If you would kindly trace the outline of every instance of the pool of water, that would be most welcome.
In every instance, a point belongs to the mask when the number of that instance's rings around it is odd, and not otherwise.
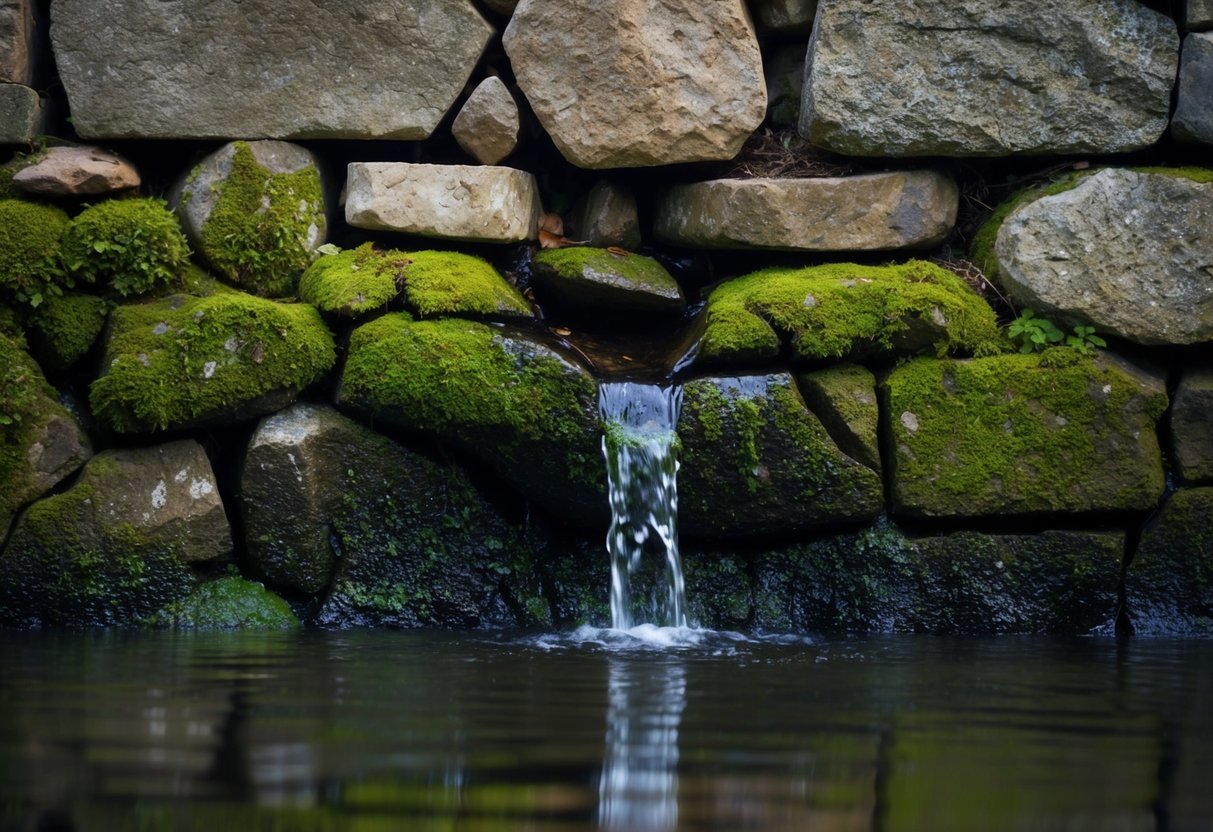
[[[398,632],[259,634],[0,634],[0,829],[156,830],[669,830],[1213,830],[1213,642],[1016,639],[963,640],[922,637],[815,640],[639,632],[633,637],[585,630],[572,634],[525,637]]]

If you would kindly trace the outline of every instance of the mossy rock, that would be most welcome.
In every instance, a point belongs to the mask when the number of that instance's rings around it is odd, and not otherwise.
[[[305,304],[282,304],[231,291],[202,298],[177,295],[161,300],[119,307],[112,314],[101,375],[92,385],[89,398],[95,416],[120,434],[223,424],[254,418],[287,406],[300,391],[324,375],[337,360],[332,336],[314,308]]]
[[[807,409],[791,375],[774,375],[696,379],[683,386],[683,403],[676,431],[681,442],[679,485],[679,525],[686,534],[729,537],[793,532],[818,527],[873,519],[883,505],[880,475],[841,452],[819,420]]]
[[[1124,534],[1049,531],[1034,535],[992,535],[969,532],[919,539],[909,539],[888,525],[764,553],[755,563],[758,627],[779,632],[908,632],[970,635],[1044,633],[1076,635],[1109,630],[1115,610]]]
[[[43,364],[53,371],[66,370],[87,354],[104,329],[110,307],[104,299],[92,295],[78,294],[67,294],[60,296],[51,296],[30,315],[29,334],[34,352],[41,358]]]
[[[699,344],[698,361],[706,366],[737,366],[774,360],[786,349],[795,362],[889,354],[995,354],[1006,350],[1006,342],[999,330],[993,310],[956,275],[925,261],[910,261],[901,265],[875,266],[832,264],[800,269],[769,268],[727,282],[714,289],[708,299],[705,330]]]
[[[269,591],[261,584],[230,575],[200,585],[185,598],[170,604],[156,614],[150,622],[153,627],[198,630],[282,630],[299,628],[300,623],[288,604],[280,597]]]
[[[596,384],[590,373],[574,360],[523,333],[456,318],[416,322],[406,313],[392,313],[362,326],[352,333],[338,402],[391,424],[426,436],[455,443],[491,465],[525,495],[557,511],[573,522],[598,524],[606,514],[605,468],[601,456]]]
[[[879,472],[881,464],[878,442],[879,408],[877,398],[875,376],[866,368],[856,365],[844,365],[802,375],[798,379],[801,391],[808,406],[819,419],[842,451],[855,460]]]
[[[552,298],[556,303],[575,308],[620,312],[680,314],[685,308],[686,300],[679,285],[663,266],[653,259],[624,251],[589,247],[566,247],[542,251],[535,255],[532,268],[533,284],[541,299]]]
[[[302,147],[278,141],[234,142],[224,146],[194,168],[179,187],[177,210],[194,246],[221,276],[253,294],[272,297],[290,296],[316,251],[326,240],[326,211],[322,184],[315,157]]]
[[[1213,487],[1178,490],[1170,497],[1157,518],[1144,532],[1125,576],[1125,597],[1134,632],[1143,635],[1213,635]]]
[[[61,290],[62,280],[58,264],[60,241],[69,222],[69,216],[59,208],[15,199],[0,199],[0,300],[22,306],[35,307],[52,294]]]
[[[23,504],[40,496],[74,472],[92,456],[90,441],[74,417],[60,404],[54,390],[49,386],[36,362],[8,337],[0,335],[0,541],[7,532],[15,514]]]
[[[374,252],[369,246],[323,255],[311,264],[300,279],[299,292],[300,299],[314,306],[323,313],[344,317],[354,317],[383,308],[400,293],[396,272],[389,264],[395,252]]]
[[[968,517],[1040,515],[1058,512],[1145,511],[1156,505],[1164,489],[1164,477],[1155,424],[1168,404],[1162,381],[1106,356],[1097,361],[1084,358],[1066,347],[1035,355],[1010,355],[962,361],[920,358],[891,371],[884,384],[886,429],[891,437],[892,510],[904,516]]]
[[[65,268],[76,278],[105,288],[121,296],[136,296],[173,283],[188,265],[190,252],[187,241],[176,218],[162,200],[149,198],[111,199],[87,208],[70,221],[62,236],[60,256]]]

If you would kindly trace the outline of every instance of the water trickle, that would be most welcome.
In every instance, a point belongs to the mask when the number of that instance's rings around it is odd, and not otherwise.
[[[602,448],[607,462],[609,496],[612,519],[606,542],[611,564],[611,627],[623,630],[633,627],[637,607],[652,617],[652,623],[676,627],[686,627],[684,588],[677,538],[676,438],[675,427],[681,402],[681,387],[625,382],[611,382],[600,385],[599,406],[605,429]],[[663,555],[666,563],[664,591],[656,591],[647,608],[632,598],[632,575],[639,568],[646,550]]]

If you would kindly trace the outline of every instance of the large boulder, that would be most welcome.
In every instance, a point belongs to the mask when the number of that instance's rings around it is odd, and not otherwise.
[[[1191,33],[1184,39],[1179,75],[1176,107],[1171,124],[1172,135],[1180,141],[1213,144],[1213,33]]]
[[[1125,534],[1052,531],[1031,535],[993,535],[970,532],[914,539],[886,526],[765,552],[756,559],[756,627],[783,632],[920,632],[975,635],[1023,633],[1081,634],[1109,629],[1115,612]]]
[[[521,128],[520,116],[516,102],[503,82],[497,76],[490,76],[479,84],[466,101],[452,124],[452,133],[460,147],[482,164],[495,165],[513,152],[517,145]]]
[[[58,69],[70,102],[74,130],[88,138],[369,138],[422,139],[430,135],[460,93],[493,31],[467,0],[428,0],[423,4],[402,4],[393,0],[336,0],[319,7],[303,0],[216,0],[199,9],[186,0],[105,4],[87,0],[56,0],[51,10],[51,37]]]
[[[415,321],[406,313],[395,313],[362,325],[351,334],[338,403],[358,410],[381,422],[450,442],[491,465],[522,494],[550,508],[569,521],[583,525],[602,525],[607,514],[605,468],[601,455],[596,383],[590,373],[572,358],[522,332],[459,319]]]
[[[541,207],[537,183],[533,174],[507,167],[394,163],[351,163],[348,167],[345,201],[346,222],[358,228],[399,232],[433,238],[481,242],[518,242],[536,238]]]
[[[983,2],[940,3],[935,0],[821,0],[808,55],[799,131],[814,144],[842,153],[864,156],[982,156],[1108,153],[1128,151],[1153,145],[1166,129],[1180,43],[1172,19],[1133,0],[1082,0],[1061,4],[1046,0],[1023,0],[993,5]]]
[[[130,162],[118,155],[96,147],[49,147],[37,156],[35,162],[19,170],[12,178],[13,187],[27,194],[40,197],[84,196],[107,195],[136,188],[141,184],[141,176]]]
[[[637,167],[732,158],[763,119],[766,103],[761,57],[752,24],[742,0],[702,0],[696,3],[657,4],[647,0],[521,0],[505,32],[504,44],[520,87],[540,121],[566,159],[583,168]]]
[[[334,340],[315,309],[311,305],[277,303],[237,292],[228,291],[201,298],[182,295],[118,308],[112,312],[100,377],[91,384],[90,401],[95,417],[117,432],[128,433],[217,425],[255,418],[288,405],[301,390],[324,375],[336,361]]]
[[[192,169],[178,186],[177,213],[193,246],[221,276],[257,295],[281,297],[292,294],[299,278],[326,237],[326,205],[316,156],[301,146],[279,141],[241,142],[227,143]]]
[[[812,528],[873,519],[882,506],[882,485],[879,473],[847,456],[839,449],[817,417],[807,409],[792,377],[785,373],[758,376],[701,378],[683,386],[683,403],[676,431],[682,446],[678,484],[680,528],[688,535],[730,537],[796,532]]]
[[[221,562],[232,556],[231,533],[213,472],[204,450],[196,442],[185,440],[151,448],[102,452],[88,462],[78,481],[67,491],[35,503],[22,514],[0,561],[0,623],[11,626],[62,625],[130,625],[142,622],[168,604],[186,597],[195,584],[190,565]]]
[[[1177,472],[1186,482],[1202,482],[1213,481],[1213,368],[1194,366],[1185,370],[1173,398],[1170,426],[1171,445]]]
[[[0,0],[0,83],[29,85],[33,78],[33,61],[34,33],[33,4],[32,0]]]
[[[977,241],[993,239],[993,262],[1003,287],[1017,303],[1044,315],[1055,315],[1143,344],[1189,344],[1213,340],[1213,292],[1209,291],[1209,269],[1213,269],[1213,239],[1207,231],[1213,224],[1213,170],[1199,169],[1105,169],[1020,198],[1002,219],[999,212],[984,231]],[[990,263],[990,256],[978,252],[979,261]]]
[[[797,363],[829,358],[861,357],[899,352],[968,353],[998,352],[1003,342],[992,308],[953,273],[925,261],[910,261],[900,265],[880,266],[833,264],[797,269],[779,267],[764,269],[719,285],[708,297],[705,328],[698,347],[698,361],[704,366],[744,366],[777,359],[786,350]]]
[[[36,363],[9,338],[0,333],[0,484],[0,541],[7,533],[12,519],[21,506],[45,493],[84,464],[92,454],[90,442],[74,417],[60,403]]]
[[[523,611],[534,608],[535,584],[525,547],[505,519],[478,495],[467,476],[457,466],[437,464],[327,408],[299,404],[264,420],[251,440],[241,475],[241,501],[250,559],[258,573],[272,584],[311,594],[330,588],[318,618],[325,625],[453,626],[520,625],[537,623]]]
[[[1096,362],[1064,347],[1038,355],[1011,355],[961,361],[927,358],[914,360],[892,370],[883,384],[885,429],[889,437],[893,512],[911,517],[976,517],[1042,515],[1057,512],[1144,511],[1156,506],[1166,483],[1154,424],[1168,406],[1163,380],[1105,357]]]
[[[1177,491],[1172,495],[1155,521],[1145,531],[1125,575],[1125,596],[1134,632],[1145,635],[1213,635],[1213,487]]]
[[[539,298],[544,301],[549,297],[566,306],[603,311],[680,314],[685,308],[686,300],[679,285],[664,267],[654,259],[622,251],[589,247],[573,246],[542,251],[535,255],[532,266],[532,283]]]
[[[703,248],[760,249],[795,251],[843,251],[930,248],[948,236],[955,222],[958,204],[958,188],[947,175],[929,171],[872,174],[846,177],[785,179],[769,178],[714,180],[673,187],[660,198],[656,211],[655,234],[660,239],[675,245]]]
[[[0,83],[0,145],[29,145],[41,131],[43,117],[41,101],[37,92],[29,87],[16,84]]]

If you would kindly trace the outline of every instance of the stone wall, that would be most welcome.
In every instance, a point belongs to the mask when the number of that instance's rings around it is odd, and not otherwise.
[[[680,500],[691,619],[705,626],[771,630],[1209,634],[1213,629],[1213,27],[1208,5],[1099,0],[936,3],[925,0],[569,0],[372,2],[0,0],[0,312],[0,626],[347,626],[546,627],[605,621],[607,505],[596,382],[620,376],[682,383]]]

